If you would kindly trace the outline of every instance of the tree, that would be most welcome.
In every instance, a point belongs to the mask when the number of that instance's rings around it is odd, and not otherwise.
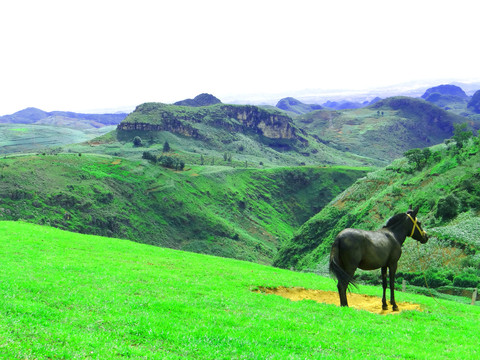
[[[425,156],[421,149],[417,148],[414,149],[409,150],[403,154],[407,158],[408,162],[408,163],[412,165],[414,170],[421,170],[426,163]]]
[[[465,144],[473,135],[473,133],[467,129],[467,123],[464,123],[460,124],[454,124],[454,131],[453,140],[455,140],[457,148],[462,149]]]
[[[171,149],[169,144],[166,140],[163,146],[163,152],[168,152],[166,153],[170,152]]]
[[[136,147],[141,147],[142,145],[142,140],[139,136],[135,136],[133,140],[133,145]]]

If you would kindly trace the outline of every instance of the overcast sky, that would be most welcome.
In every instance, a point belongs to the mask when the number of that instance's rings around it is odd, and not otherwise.
[[[415,0],[392,1],[388,0],[288,0],[244,0],[240,1],[190,0],[155,1],[151,0],[80,0],[17,0],[0,2],[0,116],[32,106],[48,111],[57,110],[85,111],[132,106],[149,101],[170,102],[193,97],[202,92],[212,93],[221,99],[236,97],[245,99],[250,93],[281,94],[307,89],[364,89],[412,81],[453,79],[463,81],[480,81],[478,42],[478,19],[480,7],[478,0],[443,1]]]

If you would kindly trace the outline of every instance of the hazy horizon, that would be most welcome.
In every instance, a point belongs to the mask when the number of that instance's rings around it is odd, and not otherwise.
[[[454,3],[442,0],[409,0],[399,3],[386,2],[381,0],[339,0],[331,1],[299,0],[294,3],[285,0],[241,1],[206,0],[201,2],[190,0],[167,2],[140,0],[133,2],[106,0],[85,0],[81,2],[20,0],[2,4],[0,8],[4,16],[0,26],[0,31],[4,34],[0,64],[0,114],[10,114],[27,107],[34,107],[46,110],[85,112],[96,109],[116,109],[153,101],[170,103],[205,92],[213,94],[222,100],[249,98],[256,94],[272,98],[312,90],[316,91],[376,89],[411,82],[437,84],[449,79],[457,81],[480,81],[480,71],[475,43],[477,16],[480,4],[474,0],[464,0]]]

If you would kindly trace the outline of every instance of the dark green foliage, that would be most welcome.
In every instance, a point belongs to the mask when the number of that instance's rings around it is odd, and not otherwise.
[[[163,150],[161,151],[166,152],[168,152],[166,153],[170,152],[171,149],[169,144],[168,141],[165,141],[164,145],[163,146]]]
[[[133,140],[133,145],[136,147],[138,147],[142,146],[142,140],[139,136],[135,136]]]
[[[430,150],[426,151],[426,150],[422,151],[421,149],[416,148],[414,149],[408,150],[408,151],[404,153],[404,155],[407,159],[409,164],[413,166],[413,170],[420,170],[426,165],[429,158],[431,154]]]
[[[473,288],[480,287],[480,273],[479,269],[475,269],[471,268],[466,272],[464,272],[456,276],[453,280],[453,285],[458,287]]]
[[[157,158],[157,163],[164,167],[181,171],[184,169],[185,163],[184,161],[175,157],[162,155]]]
[[[409,272],[405,272],[401,271],[397,273],[397,284],[401,284],[402,280],[404,280],[410,285],[434,288],[438,288],[443,286],[452,285],[454,275],[453,271],[435,268],[430,268],[425,271]]]
[[[153,162],[156,163],[157,161],[157,156],[148,151],[144,151],[146,152],[143,152],[142,158]]]
[[[437,205],[437,211],[436,213],[437,217],[440,217],[447,220],[454,218],[458,213],[460,203],[458,199],[455,195],[451,194],[443,198],[440,198]]]

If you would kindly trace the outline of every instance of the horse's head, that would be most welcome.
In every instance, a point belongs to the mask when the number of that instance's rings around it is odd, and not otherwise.
[[[428,237],[426,232],[422,229],[421,224],[417,219],[417,214],[419,209],[418,205],[415,210],[411,210],[411,206],[410,205],[410,210],[408,210],[406,214],[411,221],[412,228],[411,232],[409,236],[423,244],[427,242],[428,241]]]

